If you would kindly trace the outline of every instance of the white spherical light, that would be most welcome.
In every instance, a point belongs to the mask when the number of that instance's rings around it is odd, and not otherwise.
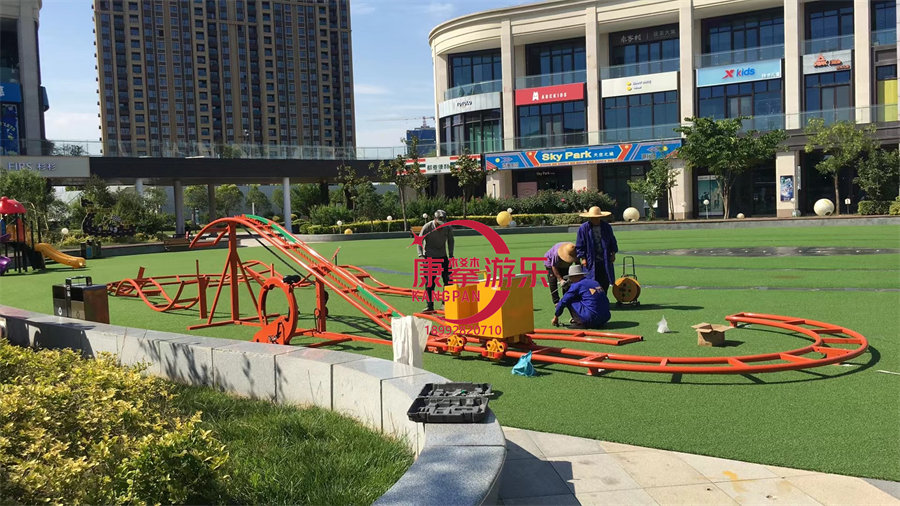
[[[818,200],[814,205],[814,209],[815,213],[819,216],[828,216],[834,213],[835,207],[832,201],[828,199],[824,198]]]
[[[513,213],[513,209],[512,208],[509,208],[508,207],[507,212],[511,214]]]
[[[62,235],[68,235],[69,233],[69,229],[67,228],[62,228],[61,231]]]
[[[387,215],[387,221],[389,221],[389,222],[393,220],[393,217],[389,215],[388,217]]]
[[[427,213],[423,213],[422,218],[424,219],[428,219],[428,215]]]
[[[640,218],[640,213],[638,209],[634,207],[628,207],[623,213],[623,218],[625,221],[632,222],[638,221]]]
[[[746,216],[742,213],[738,213],[736,217],[738,219],[744,219],[745,217]]]

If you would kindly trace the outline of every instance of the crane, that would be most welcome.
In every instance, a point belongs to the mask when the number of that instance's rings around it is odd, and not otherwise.
[[[422,119],[422,128],[428,128],[427,120],[430,119],[433,121],[435,120],[435,116],[420,116],[422,117],[399,118],[391,118],[372,120],[374,121],[393,122],[408,121],[417,120],[420,118]]]

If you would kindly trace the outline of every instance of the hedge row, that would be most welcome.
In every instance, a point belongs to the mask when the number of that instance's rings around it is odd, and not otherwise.
[[[858,213],[861,215],[885,215],[889,213],[893,203],[889,201],[868,201],[864,200],[858,202]]]
[[[345,223],[341,227],[318,225],[307,223],[300,223],[297,232],[301,234],[324,234],[343,233],[344,230],[349,229],[356,233],[398,231],[403,231],[402,222],[397,220],[390,222],[383,220],[361,222]],[[514,214],[513,219],[518,226],[556,226],[577,225],[585,220],[576,213],[566,213],[562,214]],[[465,219],[476,221],[491,226],[497,226],[496,216],[469,216]],[[420,219],[414,226],[418,225],[424,220]],[[462,217],[452,217],[449,219],[462,219]]]
[[[20,348],[0,340],[0,483],[0,504],[116,504],[127,503],[206,504],[220,501],[225,477],[222,467],[229,457],[222,444],[199,427],[200,413],[186,419],[172,406],[172,396],[163,380],[143,376],[139,370],[118,367],[113,358],[84,359],[73,351],[32,350]]]

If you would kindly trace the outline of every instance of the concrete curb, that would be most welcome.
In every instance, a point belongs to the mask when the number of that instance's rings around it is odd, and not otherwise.
[[[183,383],[210,386],[239,396],[297,405],[313,405],[343,413],[374,429],[403,440],[418,457],[412,466],[376,503],[382,505],[405,504],[493,504],[497,502],[500,478],[506,454],[506,442],[501,426],[491,411],[483,424],[425,424],[411,422],[406,415],[407,409],[426,383],[450,381],[424,370],[380,359],[336,351],[229,340],[122,327],[53,316],[0,305],[0,336],[19,346],[39,348],[68,348],[80,351],[87,358],[105,352],[116,355],[122,365],[149,364],[147,373]]]

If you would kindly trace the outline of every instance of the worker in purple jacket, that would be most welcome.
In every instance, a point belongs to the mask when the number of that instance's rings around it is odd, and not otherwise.
[[[568,309],[572,317],[572,325],[576,328],[599,328],[609,321],[611,316],[609,308],[609,301],[605,292],[596,280],[586,277],[583,267],[577,264],[571,266],[568,272],[570,287],[556,306],[555,315],[551,323],[555,326],[559,326],[559,317],[564,309]]]
[[[581,264],[585,269],[587,277],[596,280],[606,293],[611,283],[615,281],[614,270],[614,264],[618,247],[612,228],[603,218],[610,216],[610,212],[600,210],[599,206],[592,206],[590,210],[579,215],[589,219],[578,228],[576,243],[576,252]]]
[[[545,253],[545,259],[544,264],[547,271],[547,278],[553,304],[556,305],[559,301],[559,285],[564,283],[564,276],[575,259],[575,245],[570,242],[561,242],[555,244],[552,248]],[[563,292],[567,291],[567,286],[564,286]]]

